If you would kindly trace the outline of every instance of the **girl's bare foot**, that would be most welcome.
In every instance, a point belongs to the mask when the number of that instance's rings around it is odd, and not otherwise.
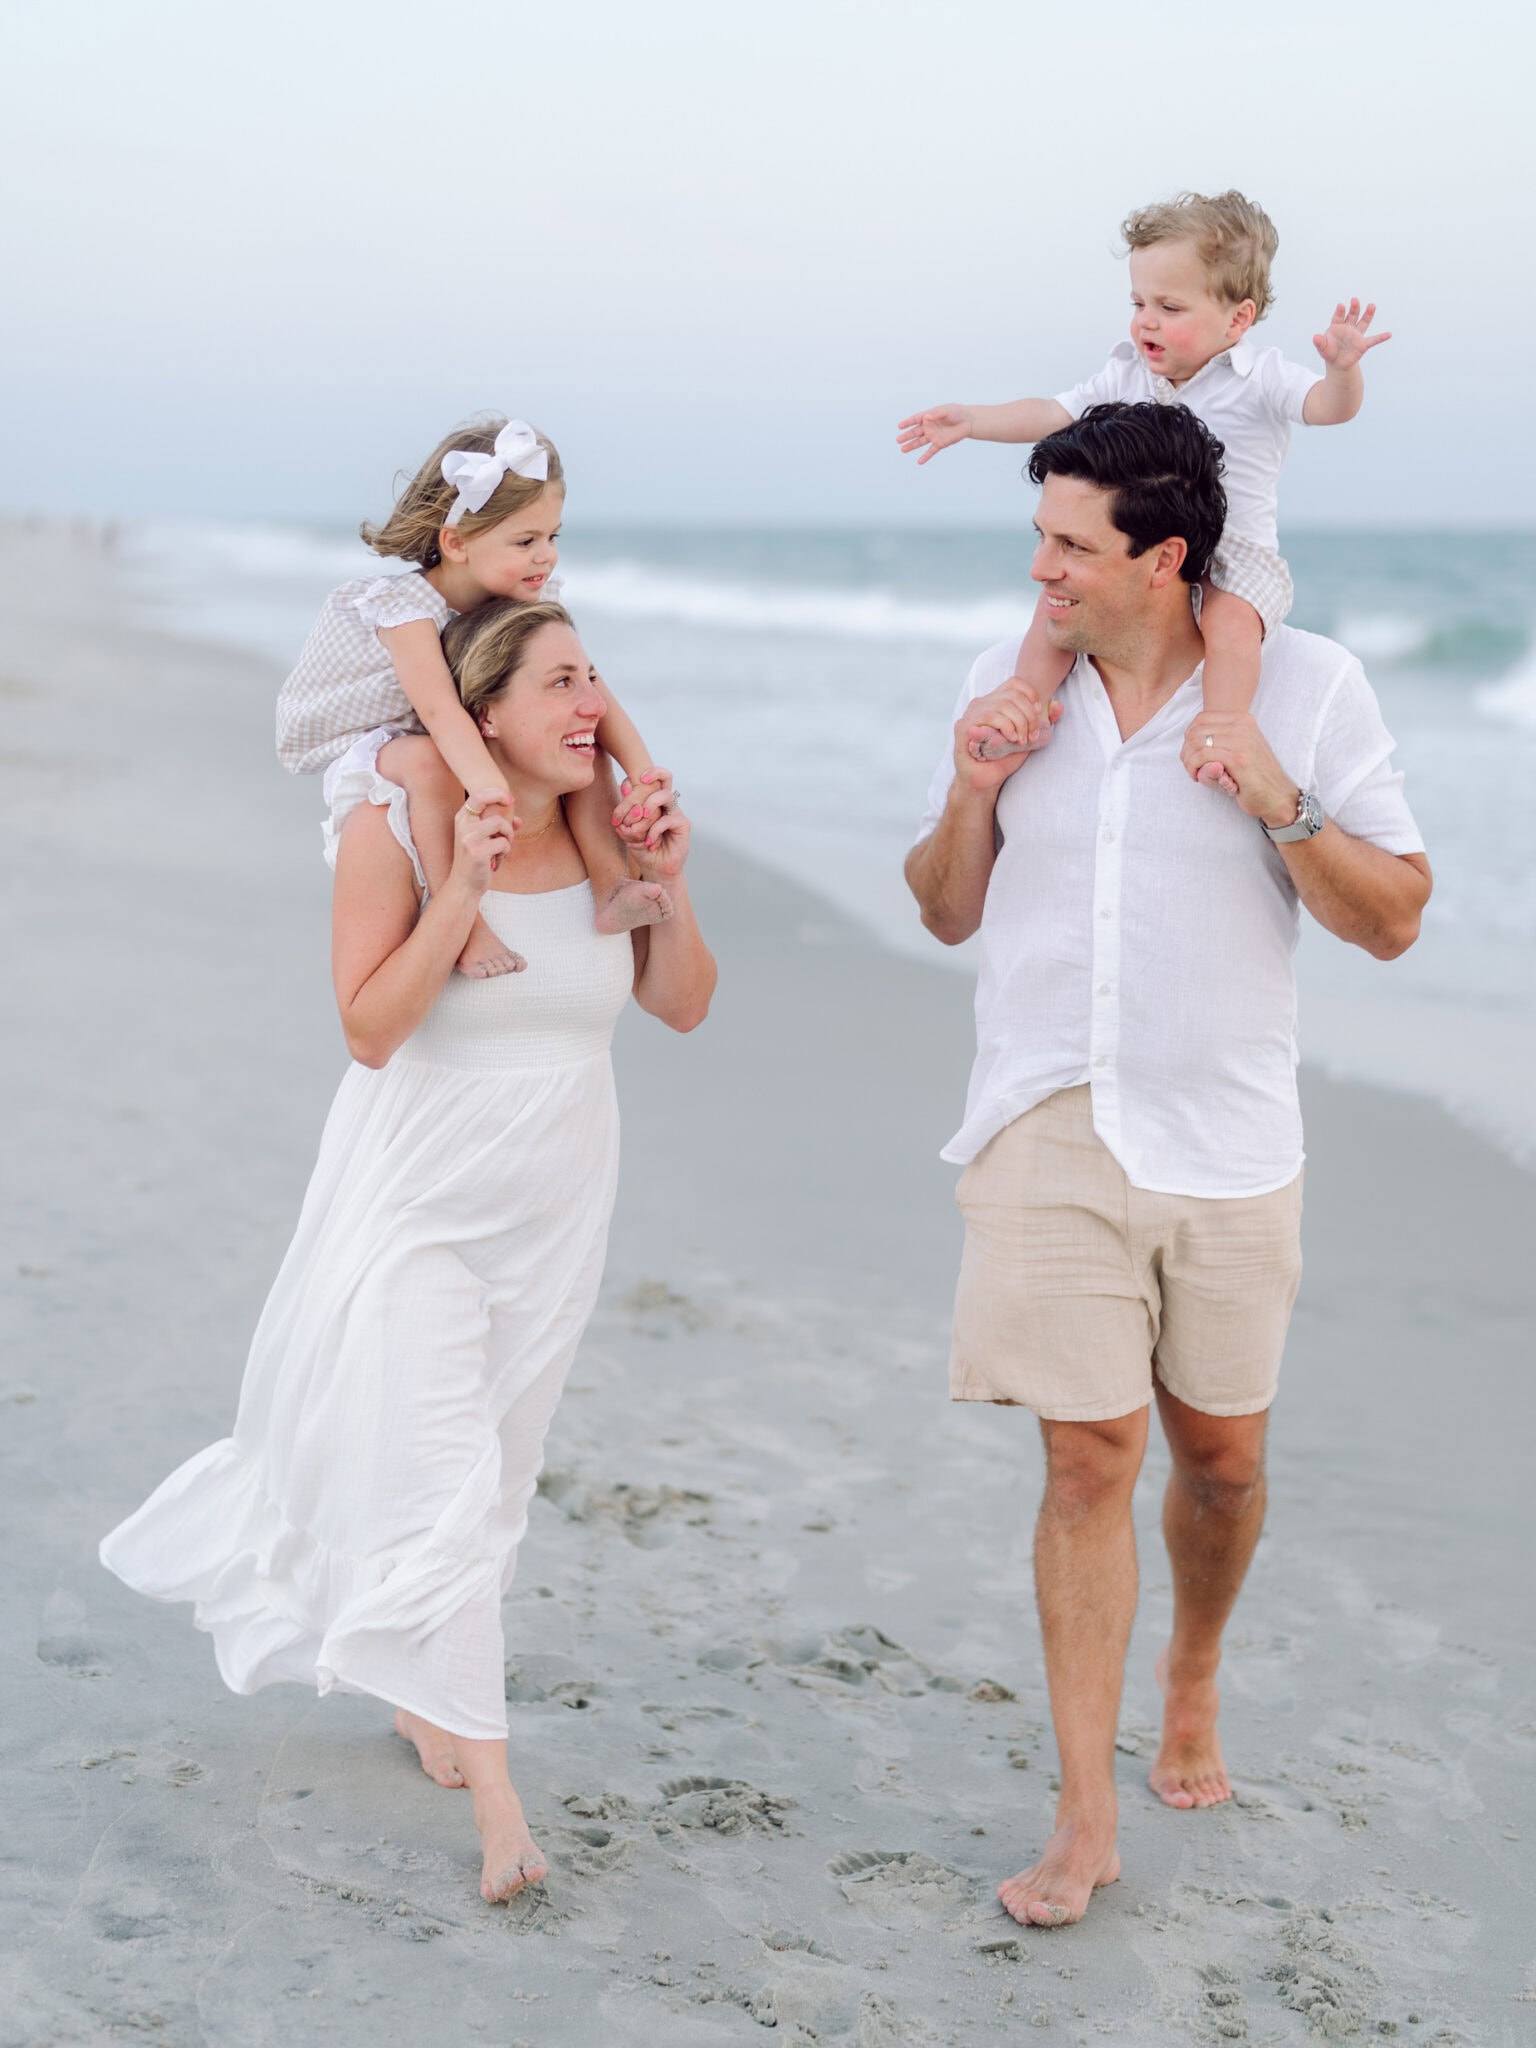
[[[1159,1751],[1149,1776],[1149,1784],[1165,1805],[1178,1809],[1203,1808],[1227,1801],[1233,1796],[1216,1727],[1220,1696],[1214,1677],[1175,1683],[1169,1677],[1169,1653],[1166,1648],[1157,1660],[1155,1675],[1164,1696],[1164,1723]]]
[[[540,1883],[547,1874],[547,1861],[530,1834],[517,1795],[509,1783],[477,1790],[474,1794],[474,1817],[484,1847],[480,1894],[489,1903],[505,1903],[528,1885]]]
[[[1083,1918],[1094,1890],[1118,1880],[1121,1864],[1116,1850],[1114,1820],[1101,1824],[1062,1820],[1038,1863],[999,1886],[999,1896],[1007,1912],[1021,1925],[1051,1927],[1073,1924]]]
[[[457,962],[457,971],[472,978],[492,978],[523,971],[527,965],[525,958],[505,944],[482,917],[478,917]]]
[[[619,882],[596,911],[595,928],[600,934],[614,935],[667,920],[674,914],[671,899],[659,884],[630,879]]]
[[[397,1711],[394,1724],[397,1733],[416,1747],[422,1768],[438,1785],[446,1789],[462,1788],[466,1782],[457,1760],[453,1737],[444,1730],[402,1708]]]

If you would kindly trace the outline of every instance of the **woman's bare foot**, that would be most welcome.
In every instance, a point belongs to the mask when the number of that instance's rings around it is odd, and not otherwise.
[[[1232,1792],[1217,1732],[1219,1693],[1214,1677],[1172,1684],[1169,1675],[1169,1652],[1166,1648],[1158,1658],[1154,1673],[1164,1697],[1164,1722],[1159,1752],[1149,1776],[1150,1786],[1166,1805],[1179,1809],[1208,1807],[1231,1799]]]
[[[525,970],[527,963],[524,957],[505,944],[482,917],[478,917],[457,962],[457,971],[472,978],[493,978]]]
[[[672,901],[660,884],[630,879],[619,882],[596,911],[595,928],[600,934],[614,935],[668,920],[673,914]]]
[[[457,1760],[452,1736],[442,1729],[402,1708],[397,1711],[394,1725],[397,1733],[416,1747],[422,1768],[438,1785],[446,1789],[462,1788],[466,1782]]]
[[[541,1882],[547,1874],[547,1861],[529,1832],[520,1802],[510,1783],[474,1792],[474,1816],[484,1850],[480,1894],[489,1903],[505,1903],[528,1885]]]
[[[1048,1927],[1071,1925],[1083,1918],[1094,1890],[1117,1881],[1121,1868],[1116,1845],[1113,1819],[1102,1823],[1062,1820],[1038,1863],[999,1886],[999,1896],[1006,1910],[1020,1925]]]

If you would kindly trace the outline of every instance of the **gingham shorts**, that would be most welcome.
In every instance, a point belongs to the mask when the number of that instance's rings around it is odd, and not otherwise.
[[[1243,537],[1228,532],[1223,535],[1213,555],[1209,572],[1212,585],[1243,599],[1258,613],[1267,635],[1285,619],[1293,602],[1293,583],[1286,563],[1276,552]]]

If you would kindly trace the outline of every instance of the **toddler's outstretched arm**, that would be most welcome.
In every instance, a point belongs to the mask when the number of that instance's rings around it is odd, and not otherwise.
[[[920,448],[919,464],[928,462],[936,452],[966,438],[1013,444],[1033,443],[1070,424],[1072,416],[1054,399],[1028,398],[997,405],[971,406],[948,403],[910,416],[899,423],[897,443],[904,454]]]
[[[1391,339],[1390,330],[1371,336],[1368,331],[1376,310],[1373,302],[1362,308],[1357,297],[1347,303],[1339,302],[1327,331],[1314,335],[1314,344],[1325,365],[1325,376],[1305,396],[1302,418],[1307,425],[1341,424],[1353,419],[1363,403],[1364,385],[1359,365],[1367,351]]]

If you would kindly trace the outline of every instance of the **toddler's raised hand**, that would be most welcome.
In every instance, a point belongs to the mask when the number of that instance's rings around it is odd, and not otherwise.
[[[919,448],[925,450],[918,458],[920,465],[944,448],[968,437],[972,429],[972,416],[969,408],[956,404],[946,404],[912,415],[900,422],[898,429],[898,446],[904,454]]]
[[[1331,323],[1325,332],[1314,335],[1314,345],[1328,368],[1346,371],[1355,367],[1367,351],[1391,339],[1390,331],[1372,335],[1367,333],[1377,309],[1373,302],[1362,308],[1358,298],[1351,298],[1346,309],[1344,302],[1338,303]]]

